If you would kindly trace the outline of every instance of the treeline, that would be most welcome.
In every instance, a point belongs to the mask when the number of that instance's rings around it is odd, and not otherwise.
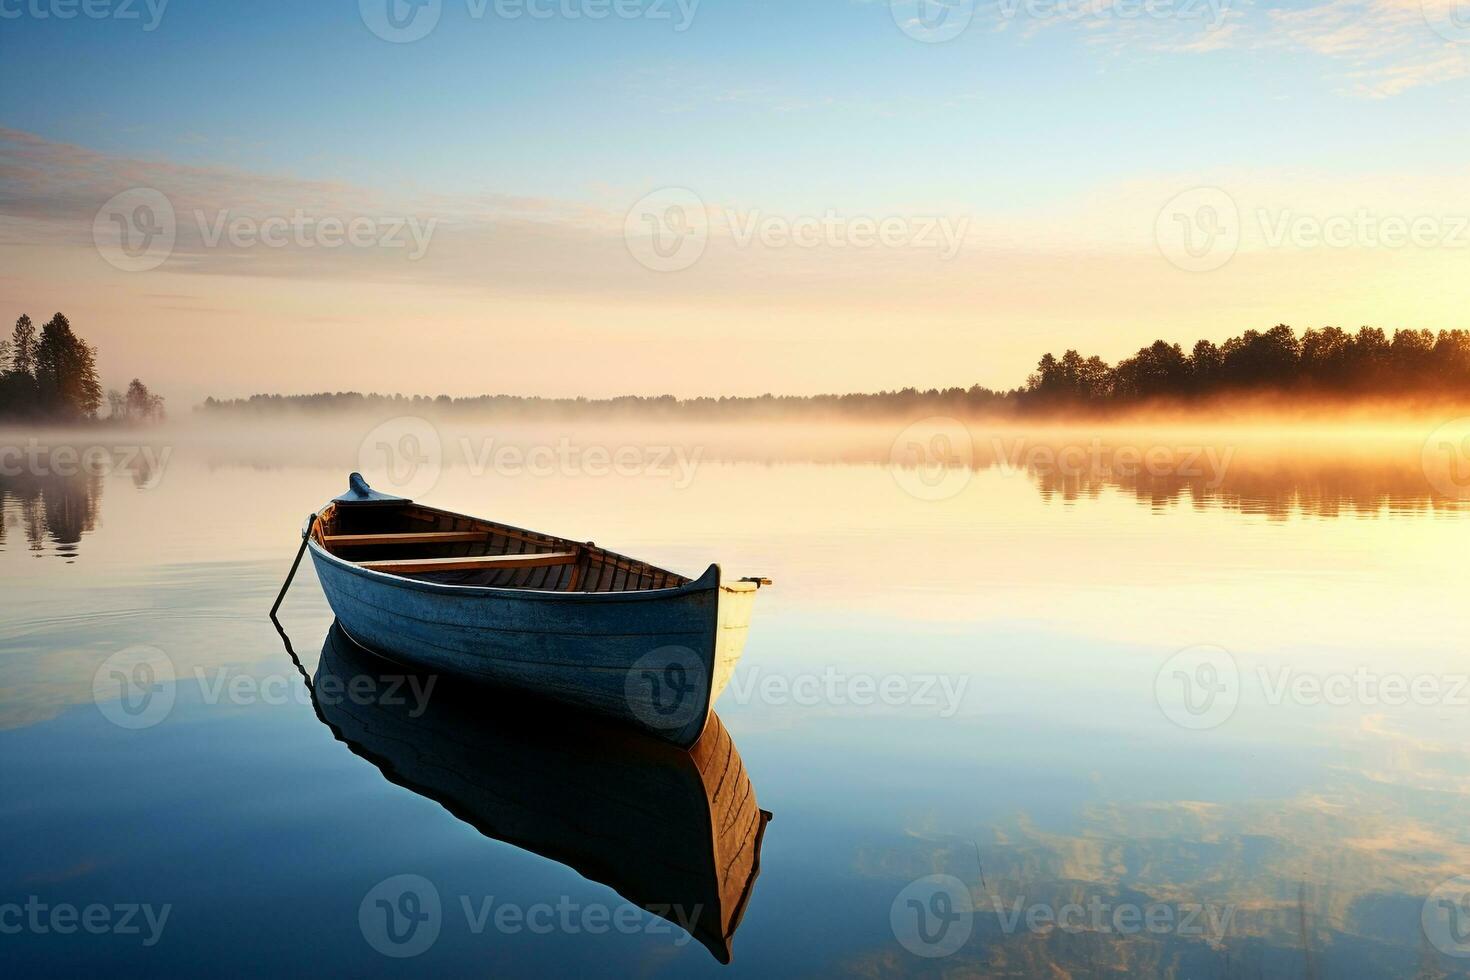
[[[0,341],[0,419],[71,423],[97,420],[104,396],[96,365],[98,349],[75,333],[67,317],[58,312],[37,331],[29,315],[20,315],[9,338]],[[139,379],[134,379],[125,392],[107,391],[108,421],[135,422],[160,420],[164,417],[163,398],[152,393]]]
[[[1250,330],[1219,345],[1200,339],[1188,354],[1178,345],[1160,340],[1111,367],[1097,356],[1085,357],[1070,349],[1060,358],[1046,353],[1021,394],[1029,404],[1113,405],[1144,401],[1212,399],[1226,393],[1281,395],[1308,398],[1341,397],[1470,396],[1470,330],[1397,330],[1390,339],[1381,328],[1363,327],[1353,334],[1336,327],[1309,329],[1300,337],[1286,324],[1263,331]]]
[[[1279,325],[1263,332],[1251,330],[1218,344],[1200,339],[1187,354],[1179,344],[1160,340],[1115,364],[1068,349],[1062,356],[1046,353],[1024,385],[1004,392],[985,388],[905,389],[868,394],[676,398],[672,396],[562,399],[501,395],[456,398],[331,392],[286,396],[261,394],[234,400],[208,399],[197,409],[206,413],[274,413],[284,410],[323,414],[358,409],[406,414],[440,412],[538,418],[595,415],[710,419],[804,415],[911,416],[916,412],[1026,414],[1084,410],[1104,412],[1154,402],[1204,402],[1234,396],[1271,396],[1284,400],[1372,399],[1470,399],[1470,330],[1399,330],[1390,338],[1379,328],[1363,327],[1353,334],[1335,327],[1307,330],[1300,338],[1290,326]]]
[[[287,411],[326,415],[356,410],[375,413],[492,415],[503,418],[621,417],[682,419],[775,418],[799,414],[815,416],[828,414],[883,416],[909,414],[916,408],[941,406],[957,411],[986,409],[1007,403],[1013,396],[978,387],[921,390],[912,388],[869,394],[799,396],[707,397],[680,399],[671,396],[621,396],[603,399],[492,395],[462,397],[340,392],[295,395],[259,394],[242,399],[222,400],[210,397],[195,410],[207,414],[273,414]]]

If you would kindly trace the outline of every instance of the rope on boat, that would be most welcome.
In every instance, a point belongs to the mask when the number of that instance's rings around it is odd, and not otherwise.
[[[311,534],[318,516],[314,511],[309,517],[303,529],[301,544],[286,578],[270,611],[270,619],[275,620],[277,611],[282,603],[287,592],[294,579],[309,542]]]

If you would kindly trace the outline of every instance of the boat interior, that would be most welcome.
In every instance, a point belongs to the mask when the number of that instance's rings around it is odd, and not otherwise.
[[[678,587],[691,581],[688,577],[599,548],[591,542],[577,542],[406,502],[398,503],[331,503],[319,514],[312,533],[318,545],[339,558],[368,569],[440,584],[566,592],[608,593]]]

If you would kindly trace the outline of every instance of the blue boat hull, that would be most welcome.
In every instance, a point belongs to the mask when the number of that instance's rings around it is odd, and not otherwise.
[[[330,606],[346,633],[362,646],[415,667],[461,676],[551,699],[633,727],[686,748],[700,738],[714,702],[730,678],[744,642],[755,585],[745,582],[722,584],[717,564],[696,580],[676,588],[610,593],[573,593],[444,585],[365,569],[329,553],[313,539],[310,548],[316,572]]]

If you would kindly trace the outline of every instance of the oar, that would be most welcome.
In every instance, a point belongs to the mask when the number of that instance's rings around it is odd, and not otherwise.
[[[276,617],[276,613],[293,581],[308,545],[313,528],[318,515],[314,512],[309,517],[303,529],[301,544],[286,578],[270,611],[270,618],[274,621]]]

